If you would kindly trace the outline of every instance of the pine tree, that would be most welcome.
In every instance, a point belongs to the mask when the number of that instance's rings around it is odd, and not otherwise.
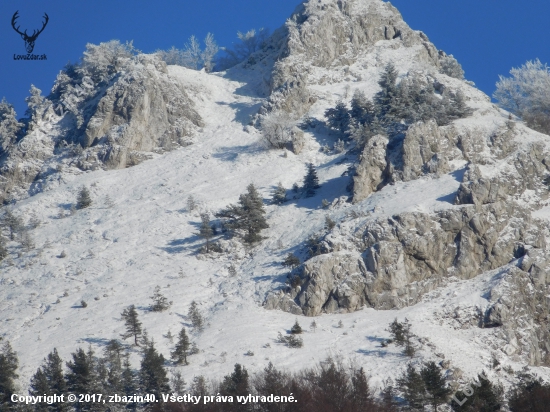
[[[361,368],[353,370],[351,378],[351,391],[350,396],[354,410],[361,411],[366,411],[374,409],[374,401],[372,395],[364,369],[361,366]]]
[[[413,410],[424,411],[424,407],[428,404],[425,385],[421,375],[417,372],[413,366],[409,364],[406,371],[402,377],[397,380],[398,385],[403,397],[407,402],[410,409]]]
[[[151,296],[153,303],[150,310],[160,312],[165,310],[169,308],[170,304],[165,296],[161,294],[160,290],[161,290],[160,286],[156,286],[154,290],[153,296]]]
[[[300,265],[301,264],[300,260],[297,256],[292,253],[289,253],[283,262],[282,265],[286,267],[294,268]]]
[[[234,372],[230,375],[226,375],[223,380],[220,386],[220,394],[227,396],[246,396],[250,392],[249,381],[249,377],[246,368],[237,363],[234,368]]]
[[[350,117],[348,109],[343,101],[338,101],[334,108],[330,108],[325,111],[325,116],[327,119],[328,126],[336,130],[343,134],[347,131],[350,121]]]
[[[279,205],[285,203],[287,200],[286,189],[282,186],[281,182],[279,182],[277,188],[273,191],[272,196],[272,200],[273,204]]]
[[[261,241],[264,238],[260,235],[260,231],[269,227],[265,218],[265,211],[262,199],[254,185],[250,184],[247,188],[247,193],[240,196],[238,205],[232,205],[216,214],[217,217],[224,219],[225,226],[231,230],[240,230],[244,231],[244,242],[251,244]]]
[[[182,376],[181,372],[177,371],[174,371],[170,380],[170,385],[172,388],[173,392],[177,395],[184,395],[186,386],[186,383]]]
[[[18,363],[17,355],[13,350],[9,342],[6,342],[0,350],[0,409],[4,408],[5,405],[11,405],[11,395],[16,392],[16,387],[15,382],[18,377],[17,373]]]
[[[49,387],[48,395],[57,395],[59,396],[67,393],[67,383],[63,371],[63,362],[55,348],[54,350],[48,355],[43,364],[42,369],[47,379]],[[61,403],[53,404],[51,411],[65,411],[69,408],[67,404]]]
[[[375,103],[379,112],[379,115],[383,118],[387,118],[392,117],[392,110],[395,106],[395,102],[398,96],[399,91],[397,85],[397,81],[398,73],[392,63],[389,63],[385,68],[378,83],[382,90],[375,95]],[[394,119],[386,119],[390,121]]]
[[[92,203],[89,190],[85,187],[87,186],[82,186],[82,187],[79,192],[77,198],[76,208],[80,210],[81,209],[88,208]]]
[[[98,393],[93,390],[97,383],[95,380],[97,379],[95,368],[95,362],[93,357],[93,353],[91,347],[87,354],[82,348],[78,348],[76,352],[72,354],[72,361],[67,362],[66,365],[69,371],[66,375],[67,385],[68,391],[77,395],[81,394],[85,394]],[[85,411],[90,410],[90,404],[88,403],[75,402],[74,406],[77,411]]]
[[[154,342],[150,342],[144,349],[141,363],[140,374],[140,388],[143,393],[153,394],[161,401],[163,393],[169,393],[170,389],[169,384],[169,380],[167,376],[167,372],[164,366],[165,360],[162,354],[158,353],[154,346]]]
[[[350,116],[356,123],[360,125],[369,124],[373,121],[376,116],[375,108],[372,101],[368,100],[363,92],[359,90],[356,90],[351,101],[351,105]]]
[[[173,352],[171,353],[171,357],[175,362],[180,364],[183,363],[186,365],[188,364],[187,360],[187,356],[189,352],[190,342],[185,330],[185,328],[182,328],[178,336],[178,341]]]
[[[106,374],[105,379],[107,392],[112,395],[123,393],[123,378],[122,376],[123,372],[122,368],[123,358],[123,346],[115,339],[109,341],[104,350],[102,364],[106,370]]]
[[[4,213],[0,219],[0,226],[3,228],[8,230],[9,234],[9,238],[11,241],[15,240],[15,234],[20,232],[24,226],[22,220],[18,217],[13,214],[9,209],[6,209]]]
[[[202,316],[195,301],[192,301],[188,312],[188,316],[192,323],[193,327],[199,330],[202,330],[204,321]]]
[[[123,393],[127,395],[131,395],[135,392],[137,388],[134,371],[131,369],[131,365],[129,361],[129,353],[125,353],[122,366],[123,366],[122,373],[122,383]]]
[[[188,212],[191,212],[195,210],[197,206],[197,204],[193,196],[191,195],[190,195],[187,200],[187,208]]]
[[[450,389],[447,387],[445,379],[442,375],[441,370],[433,361],[430,361],[422,368],[420,373],[425,386],[425,388],[429,396],[428,398],[434,411],[437,411],[437,407],[446,401],[450,394]]]
[[[206,241],[206,253],[210,253],[210,241],[214,235],[214,231],[211,225],[210,219],[208,213],[204,213],[200,215],[201,219],[201,224],[198,235]]]
[[[43,370],[39,367],[36,373],[31,377],[29,393],[32,396],[51,395],[49,383],[46,375]],[[43,403],[37,403],[35,406],[35,410],[40,412],[44,412],[50,409],[48,405]]]
[[[303,331],[297,320],[296,320],[294,325],[292,327],[290,331],[291,334],[301,334]]]
[[[478,382],[470,384],[470,388],[474,391],[472,395],[468,396],[460,390],[455,396],[460,402],[465,401],[461,406],[455,402],[451,402],[452,410],[458,412],[496,412],[501,410],[503,404],[502,399],[502,388],[497,386],[493,385],[491,381],[487,379],[483,373],[478,376]]]
[[[397,399],[397,394],[392,381],[389,377],[384,383],[384,387],[381,393],[381,401],[379,405],[380,412],[397,412],[399,411]]]
[[[199,396],[203,397],[209,393],[208,388],[208,384],[204,376],[200,375],[194,377],[191,386],[190,390],[190,394],[193,396]]]
[[[316,169],[312,163],[307,164],[308,170],[306,175],[304,179],[304,184],[303,189],[306,194],[306,197],[311,197],[315,195],[315,190],[320,187]]]
[[[121,335],[123,339],[126,339],[133,336],[134,338],[134,344],[138,347],[138,339],[142,334],[142,330],[141,323],[138,319],[137,312],[134,305],[131,305],[123,311],[121,315],[125,322],[126,329],[125,333]]]

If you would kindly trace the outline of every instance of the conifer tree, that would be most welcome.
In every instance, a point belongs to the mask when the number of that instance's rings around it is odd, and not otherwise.
[[[246,368],[237,363],[235,365],[233,373],[225,376],[220,386],[220,393],[226,396],[246,396],[250,392],[249,379],[248,373]]]
[[[292,327],[290,331],[291,334],[301,334],[303,331],[297,320],[296,320],[294,325]]]
[[[129,395],[134,394],[137,388],[134,371],[131,369],[131,365],[129,361],[129,353],[125,353],[123,356],[122,373],[122,385],[124,394]]]
[[[473,383],[468,387],[473,390],[473,394],[468,396],[460,390],[455,396],[460,402],[465,401],[460,405],[454,401],[450,403],[454,412],[496,412],[501,410],[503,404],[502,397],[502,388],[495,385],[482,373],[478,375],[478,383]],[[511,407],[514,403],[512,399]]]
[[[118,394],[123,393],[123,378],[122,376],[123,372],[122,368],[123,360],[123,346],[115,339],[109,341],[104,350],[104,354],[102,362],[106,370],[105,383],[106,381],[106,387],[108,394]]]
[[[375,102],[381,117],[384,118],[392,117],[392,109],[395,108],[395,102],[398,96],[397,79],[398,75],[397,71],[392,63],[389,63],[385,68],[378,83],[382,90],[375,95]]]
[[[202,316],[195,301],[192,301],[188,312],[188,316],[192,323],[193,327],[199,330],[202,330],[204,321]]]
[[[343,134],[347,131],[349,125],[350,117],[347,106],[342,101],[338,101],[335,107],[327,109],[325,113],[329,127],[338,131]]]
[[[211,225],[210,219],[208,214],[207,213],[203,213],[200,217],[201,217],[201,224],[198,235],[206,241],[206,253],[210,253],[210,241],[214,235],[214,231]]]
[[[306,194],[306,197],[311,197],[315,195],[315,190],[320,187],[316,169],[312,163],[308,163],[308,171],[304,179],[304,184],[303,189]]]
[[[272,200],[273,204],[280,205],[286,202],[287,200],[286,189],[282,186],[281,182],[279,182],[277,188],[273,191],[272,196]]]
[[[9,238],[11,241],[15,240],[15,234],[20,232],[23,228],[23,223],[21,219],[13,214],[9,209],[6,209],[0,220],[0,226],[5,229],[7,229],[9,234]]]
[[[356,90],[351,101],[351,105],[350,116],[356,123],[360,125],[369,124],[373,121],[376,116],[375,108],[373,103],[369,100],[368,100],[363,92],[359,90]]]
[[[217,217],[224,219],[225,225],[229,230],[241,230],[245,233],[243,237],[245,242],[251,244],[261,241],[264,238],[260,235],[260,231],[269,227],[265,218],[265,211],[262,199],[254,185],[250,184],[247,188],[247,193],[240,196],[238,205],[232,205],[216,214]]]
[[[78,194],[77,199],[76,207],[77,209],[81,209],[88,208],[92,203],[89,190],[85,187],[87,186],[82,186]]]
[[[39,367],[36,373],[31,377],[29,393],[32,396],[51,395],[49,383],[46,375],[43,371],[41,367]],[[35,406],[35,411],[40,412],[45,412],[50,409],[48,405],[43,403],[37,403]]]
[[[140,369],[140,388],[143,393],[154,394],[160,401],[163,393],[169,393],[170,389],[169,384],[169,380],[167,376],[167,372],[164,366],[165,360],[162,354],[159,354],[154,346],[154,342],[151,341],[144,349]]]
[[[450,389],[447,387],[445,379],[442,375],[441,369],[433,361],[429,361],[421,370],[421,376],[428,395],[428,400],[435,412],[439,405],[445,403],[450,393]]]
[[[374,409],[374,402],[371,391],[369,386],[367,377],[363,368],[353,370],[351,378],[351,390],[350,397],[355,410],[360,411],[366,411]]]
[[[412,364],[408,364],[407,369],[403,376],[397,380],[398,385],[404,399],[407,401],[409,408],[413,410],[424,411],[424,407],[428,404],[426,397],[426,391],[425,384],[420,374],[415,369]]]
[[[131,305],[123,311],[121,315],[125,322],[126,329],[125,333],[121,335],[123,339],[126,339],[133,336],[134,338],[134,345],[139,346],[138,342],[138,338],[142,335],[142,330],[141,323],[138,319],[137,312],[134,305]]]
[[[152,311],[159,311],[157,312],[163,311],[169,308],[170,304],[165,296],[161,294],[160,290],[160,286],[156,286],[154,290],[153,296],[150,297],[153,301],[151,308]]]
[[[96,386],[97,388],[95,364],[91,347],[87,354],[82,348],[78,348],[76,352],[72,353],[72,361],[67,362],[66,365],[69,371],[66,375],[67,385],[68,391],[77,395],[82,394],[98,393],[94,390]],[[90,404],[88,403],[75,402],[74,406],[77,411],[85,411],[90,410]]]
[[[15,382],[18,376],[17,374],[18,362],[17,354],[13,350],[9,342],[5,342],[0,349],[0,409],[2,409],[6,406],[11,404],[11,395],[16,392],[16,387]]]
[[[190,342],[185,330],[185,328],[182,328],[178,336],[178,342],[177,342],[174,350],[171,354],[171,358],[177,363],[181,364],[182,363],[186,365],[188,364],[187,360],[187,356],[189,352]]]
[[[170,386],[171,386],[174,393],[178,395],[183,395],[185,392],[186,383],[182,376],[181,372],[177,371],[174,371],[170,380]]]

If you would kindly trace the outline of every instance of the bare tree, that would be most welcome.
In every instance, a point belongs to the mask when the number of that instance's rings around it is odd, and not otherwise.
[[[296,123],[296,122],[291,115],[284,111],[279,111],[275,112],[271,112],[262,119],[261,124],[262,135],[269,147],[280,149],[285,148],[292,138],[292,130]]]

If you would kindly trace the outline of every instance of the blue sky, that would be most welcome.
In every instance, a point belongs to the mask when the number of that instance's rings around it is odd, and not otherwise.
[[[159,48],[182,47],[192,33],[203,39],[209,31],[214,34],[218,44],[229,47],[236,38],[236,32],[263,27],[273,30],[282,25],[298,4],[300,0],[235,0],[231,2],[218,0],[132,0],[96,0],[92,2],[61,0],[52,1],[34,0],[1,0],[0,10],[0,98],[4,96],[15,106],[19,116],[24,114],[25,107],[24,99],[32,82],[47,95],[56,75],[68,61],[77,62],[88,42],[97,43],[112,39],[133,40],[136,47],[145,52],[151,52]],[[522,2],[515,0],[462,0],[453,2],[441,0],[393,0],[393,4],[400,10],[408,24],[414,29],[424,31],[438,48],[454,55],[464,67],[468,79],[474,81],[485,93],[492,94],[499,74],[507,74],[511,68],[538,57],[542,62],[550,62],[550,50],[548,46],[547,21],[550,14],[550,2],[541,0]],[[13,61],[13,54],[24,54],[24,42],[11,27],[11,16],[19,9],[19,24],[30,31],[41,26],[43,12],[48,13],[51,22],[37,40],[34,53],[47,55],[48,61]]]

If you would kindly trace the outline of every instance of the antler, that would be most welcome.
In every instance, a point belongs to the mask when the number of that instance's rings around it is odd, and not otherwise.
[[[26,36],[26,30],[23,34],[20,30],[19,32],[19,26],[17,27],[15,26],[17,18],[19,17],[18,15],[18,11],[13,15],[11,23],[14,30],[19,34],[23,36]]]
[[[43,27],[35,34],[33,30],[33,36],[31,37],[37,37],[45,28],[48,23],[49,19],[49,18],[47,14],[48,13],[44,13],[44,16],[43,16],[45,20],[43,24]]]

